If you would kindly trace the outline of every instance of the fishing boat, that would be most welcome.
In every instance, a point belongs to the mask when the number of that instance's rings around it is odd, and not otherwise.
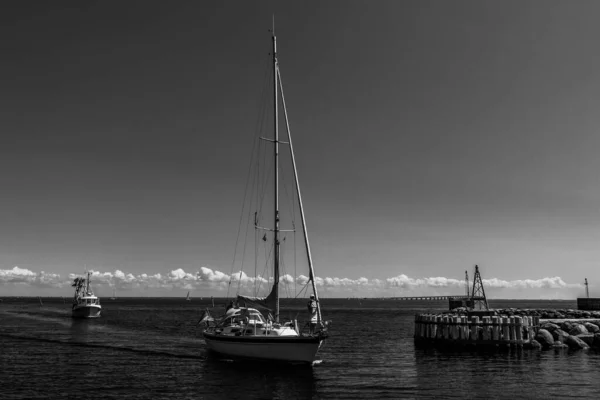
[[[260,232],[257,242],[269,243],[269,248],[265,253],[273,254],[268,257],[268,268],[272,266],[273,276],[266,280],[271,283],[270,292],[264,297],[237,294],[236,302],[232,301],[228,307],[225,314],[217,318],[210,316],[208,310],[200,321],[207,324],[203,334],[207,348],[211,351],[235,358],[245,358],[298,363],[313,363],[321,346],[328,335],[328,323],[323,321],[318,296],[300,189],[292,142],[277,56],[276,38],[273,30],[272,36],[273,110],[274,130],[272,138],[256,137],[268,146],[266,152],[271,152],[271,156],[264,156],[272,161],[272,167],[269,171],[261,170],[274,176],[272,205],[274,209],[267,222],[273,227],[265,228],[261,226],[259,211],[254,211],[254,224],[255,232]],[[305,284],[305,296],[312,289],[309,304],[310,309],[309,322],[303,327],[296,318],[291,318],[286,322],[280,321],[279,291],[280,279],[280,269],[284,266],[281,260],[281,247],[286,238],[286,232],[295,231],[280,228],[279,187],[279,171],[280,167],[279,150],[280,145],[287,145],[290,159],[285,160],[293,171],[295,190],[292,200],[298,205],[297,211],[301,220],[309,279]],[[284,113],[287,136],[287,141],[280,140],[278,115],[279,109],[278,96]],[[259,205],[256,210],[263,210]]]
[[[100,317],[101,310],[100,299],[96,296],[94,294],[90,285],[90,277],[91,273],[87,271],[87,278],[78,277],[74,279],[72,286],[75,287],[75,292],[72,307],[72,318],[95,318]]]

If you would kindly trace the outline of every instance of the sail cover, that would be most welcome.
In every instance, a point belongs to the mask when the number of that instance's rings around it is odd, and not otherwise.
[[[252,307],[266,309],[273,311],[276,309],[277,298],[278,296],[278,286],[279,285],[275,284],[272,289],[270,293],[267,297],[255,297],[239,295],[237,297],[238,305],[241,301],[245,303],[247,307]]]

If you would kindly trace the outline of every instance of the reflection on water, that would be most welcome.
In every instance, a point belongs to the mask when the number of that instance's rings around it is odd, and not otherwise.
[[[418,386],[424,387],[443,378],[443,383],[450,384],[456,393],[471,393],[474,398],[507,398],[511,397],[548,398],[548,394],[545,390],[551,390],[553,396],[566,397],[597,398],[600,388],[597,380],[591,372],[600,365],[597,354],[582,351],[574,352],[565,349],[545,351],[544,352],[519,349],[476,350],[465,351],[434,349],[415,349],[415,362]],[[595,366],[589,365],[592,359]]]
[[[91,320],[75,318],[71,318],[70,331],[71,336],[70,341],[79,343],[83,342],[87,342],[88,336],[90,329],[90,323],[94,323]]]
[[[203,379],[202,385],[211,384],[214,393],[222,393],[226,396],[233,389],[234,393],[240,396],[244,394],[249,398],[288,399],[310,399],[317,396],[313,366],[307,365],[289,365],[281,364],[271,365],[265,362],[242,361],[238,360],[234,361],[220,357],[208,351],[201,368]]]

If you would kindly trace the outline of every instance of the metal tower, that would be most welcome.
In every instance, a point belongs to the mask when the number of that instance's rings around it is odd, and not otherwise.
[[[489,310],[489,309],[481,277],[479,270],[477,265],[475,265],[475,272],[473,280],[473,286],[472,293],[471,297],[473,302],[473,309],[476,310]]]

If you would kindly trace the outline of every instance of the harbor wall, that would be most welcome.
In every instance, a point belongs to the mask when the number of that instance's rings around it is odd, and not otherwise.
[[[527,346],[531,344],[539,326],[540,317],[498,315],[494,316],[472,316],[453,314],[417,314],[415,318],[415,329],[414,334],[415,342],[419,344],[441,345],[445,346],[474,347],[515,346],[520,347]]]
[[[578,310],[596,311],[600,311],[600,298],[577,298],[577,306]]]

